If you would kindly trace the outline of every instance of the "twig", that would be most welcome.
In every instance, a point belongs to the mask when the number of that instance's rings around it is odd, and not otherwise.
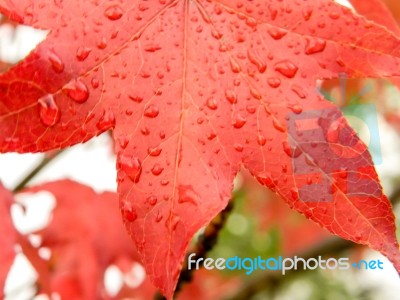
[[[16,186],[13,190],[14,193],[18,192],[25,188],[28,183],[43,169],[51,162],[62,153],[63,153],[64,150],[58,150],[56,151],[55,151],[50,154],[46,154],[44,158],[40,161],[38,165],[31,170]]]
[[[177,286],[175,290],[175,295],[180,292],[184,285],[192,281],[194,269],[188,269],[187,261],[190,254],[195,253],[197,258],[205,258],[210,250],[211,251],[218,241],[218,237],[221,230],[225,224],[228,217],[233,208],[233,204],[231,200],[225,209],[212,220],[199,237],[194,249],[193,249],[187,253],[180,276],[178,280]],[[166,299],[159,293],[157,293],[154,298],[154,300],[161,300]]]

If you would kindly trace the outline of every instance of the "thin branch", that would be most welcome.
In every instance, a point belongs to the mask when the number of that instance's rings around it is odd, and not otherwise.
[[[187,261],[190,254],[195,253],[197,258],[205,258],[210,250],[211,251],[218,241],[218,237],[221,230],[225,224],[228,217],[233,208],[233,204],[231,200],[225,209],[212,220],[199,237],[194,249],[188,252],[184,261],[183,267],[178,280],[177,286],[175,290],[175,295],[181,291],[185,284],[190,283],[193,277],[194,269],[188,269]],[[159,293],[157,293],[154,298],[156,300],[164,300],[165,298]]]
[[[52,154],[46,154],[42,160],[38,163],[38,165],[31,170],[16,186],[13,190],[14,193],[18,192],[25,188],[30,181],[41,171],[50,163],[64,151],[65,150],[59,150],[55,151],[50,153]]]

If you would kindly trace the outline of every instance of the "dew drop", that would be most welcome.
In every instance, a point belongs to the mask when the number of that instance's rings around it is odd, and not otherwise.
[[[91,48],[87,47],[79,47],[77,51],[76,56],[79,61],[84,61],[89,55],[91,51]]]
[[[144,136],[148,136],[150,134],[150,130],[146,127],[142,127],[144,128],[141,128],[140,132],[141,130],[141,132]]]
[[[123,14],[123,12],[122,8],[118,5],[111,5],[106,9],[104,13],[107,18],[113,21],[117,20],[121,18]]]
[[[246,111],[251,114],[253,114],[257,111],[257,107],[253,105],[247,105],[246,107]]]
[[[146,46],[145,44],[144,50],[147,52],[155,52],[162,49],[162,47],[158,44],[147,44]]]
[[[269,78],[268,80],[268,84],[273,88],[278,88],[281,84],[281,80],[278,78]]]
[[[256,179],[263,185],[267,186],[268,188],[273,189],[276,187],[276,183],[274,179],[273,181],[271,174],[270,174],[266,172],[262,172],[262,173],[256,175]]]
[[[52,66],[53,70],[57,73],[61,73],[63,72],[65,67],[63,62],[62,61],[60,57],[53,52],[50,52],[48,58]]]
[[[217,103],[214,99],[214,97],[213,99],[212,97],[208,99],[206,105],[209,109],[214,110],[216,110],[218,107]]]
[[[307,38],[306,40],[305,53],[308,55],[314,54],[316,53],[323,52],[326,46],[326,41],[322,39],[318,38]]]
[[[151,196],[147,198],[146,201],[152,206],[156,205],[158,200],[156,196]]]
[[[156,118],[159,114],[159,110],[157,106],[150,104],[152,105],[150,105],[145,109],[144,114],[146,117],[151,118]]]
[[[232,124],[234,128],[238,129],[242,128],[245,124],[246,122],[246,118],[242,117],[244,116],[238,115],[240,116],[237,116],[235,120],[234,120]]]
[[[306,6],[303,10],[303,16],[304,20],[308,21],[311,17],[313,12],[313,8],[310,6]]]
[[[330,18],[334,20],[336,20],[340,18],[340,14],[337,12],[330,12],[329,15]]]
[[[260,146],[264,146],[266,144],[266,140],[265,136],[264,136],[261,134],[259,134],[257,140],[257,141]]]
[[[299,192],[297,188],[293,188],[290,190],[292,199],[296,201],[297,200],[299,199]]]
[[[240,73],[241,71],[240,65],[232,58],[230,60],[230,64],[232,72],[235,73]]]
[[[135,102],[137,103],[141,103],[143,101],[143,97],[136,95],[132,94],[128,94],[129,99],[130,99]]]
[[[121,153],[118,156],[118,165],[125,173],[130,179],[132,181],[136,183],[139,181],[142,172],[142,168],[141,161],[136,157],[134,157]]]
[[[121,137],[123,138],[119,138],[118,141],[119,144],[122,149],[124,149],[128,146],[129,142],[129,139],[125,137]]]
[[[115,125],[115,118],[114,113],[110,110],[106,110],[96,125],[99,130],[104,131],[114,127]]]
[[[137,219],[137,214],[130,206],[126,205],[122,208],[121,212],[122,211],[123,218],[127,221],[132,223],[133,222]]]
[[[161,215],[160,211],[158,211],[156,216],[155,221],[157,223],[159,223],[163,218],[162,213]]]
[[[292,105],[288,106],[289,108],[293,113],[298,114],[302,113],[303,109],[303,106],[299,104],[294,104],[296,105]]]
[[[298,67],[291,62],[287,60],[279,62],[275,66],[275,70],[283,75],[288,78],[293,78],[296,74],[298,70]]]
[[[273,27],[268,30],[269,35],[273,38],[273,39],[278,40],[282,39],[288,32],[287,30],[281,28],[275,27]]]
[[[329,127],[326,134],[326,140],[331,143],[336,143],[339,141],[341,130],[341,122],[337,120],[333,122]]]
[[[51,94],[47,94],[39,99],[38,101],[39,109],[39,114],[41,122],[46,126],[51,127],[55,125],[59,122],[61,115],[60,111],[58,107],[55,102],[54,98]]]
[[[225,92],[225,96],[229,103],[230,102],[231,104],[235,104],[237,102],[237,98],[236,93],[232,90],[227,89]]]
[[[307,93],[305,92],[303,88],[297,85],[292,85],[291,89],[299,98],[304,99],[307,97]]]
[[[74,101],[78,103],[83,103],[87,101],[89,97],[89,92],[87,87],[85,83],[80,79],[75,79],[71,81],[67,84],[67,85],[63,87],[63,90],[67,95],[70,98]]]
[[[266,63],[254,52],[250,49],[249,49],[247,54],[250,62],[255,65],[260,73],[264,73],[266,71],[267,67]]]
[[[284,152],[290,157],[292,158],[296,158],[300,156],[302,153],[301,149],[298,147],[292,148],[288,142],[286,141],[285,141],[282,143]]]
[[[165,180],[161,180],[160,183],[162,186],[167,186],[169,183],[169,181],[164,179]]]
[[[284,125],[281,124],[278,120],[274,118],[273,120],[273,124],[274,128],[281,132],[285,132],[285,128]]]
[[[99,86],[99,80],[96,78],[92,78],[91,83],[92,87],[95,89],[97,89]]]
[[[151,171],[153,174],[153,175],[157,176],[161,174],[163,171],[165,169],[158,164],[155,164],[151,170]]]
[[[262,95],[259,90],[254,87],[250,86],[250,92],[251,96],[258,100],[261,100],[262,99]]]
[[[160,155],[162,151],[162,149],[158,147],[153,147],[155,148],[148,148],[148,154],[151,156],[156,157]]]
[[[105,37],[101,37],[103,38],[101,40],[97,42],[97,47],[100,49],[105,49],[107,46],[107,41]]]
[[[238,152],[243,152],[244,148],[242,144],[238,143],[235,143],[234,145],[234,149]]]
[[[181,203],[188,203],[197,206],[197,201],[199,197],[197,193],[196,193],[191,185],[180,185],[178,188],[178,194],[179,194],[178,198],[178,202]]]
[[[246,25],[251,26],[249,27],[255,28],[257,25],[257,20],[251,17],[247,18],[246,19]]]

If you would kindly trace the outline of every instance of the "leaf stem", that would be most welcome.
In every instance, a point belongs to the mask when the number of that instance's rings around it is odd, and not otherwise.
[[[62,153],[65,151],[63,150],[56,150],[58,151],[53,151],[46,154],[43,158],[28,174],[17,184],[13,190],[14,194],[20,191],[25,188],[30,181],[51,162]]]

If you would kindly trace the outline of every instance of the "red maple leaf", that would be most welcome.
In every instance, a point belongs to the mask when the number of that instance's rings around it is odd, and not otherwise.
[[[232,182],[241,166],[248,169],[259,182],[278,193],[290,206],[339,236],[371,247],[382,252],[400,269],[400,257],[391,205],[382,190],[367,149],[347,123],[337,108],[322,98],[315,90],[315,80],[335,78],[342,72],[349,77],[365,77],[400,76],[400,42],[392,33],[329,0],[295,1],[169,0],[124,2],[75,0],[49,2],[44,0],[5,0],[0,5],[0,11],[13,20],[38,28],[51,30],[47,38],[23,61],[0,77],[0,151],[34,152],[66,147],[85,141],[111,128],[116,144],[120,207],[127,228],[135,241],[148,274],[168,298],[172,297],[188,242],[196,231],[207,223],[226,206],[231,196]]]
[[[48,261],[40,262],[42,266],[38,269],[41,292],[49,295],[53,292],[57,293],[64,299],[91,299],[104,298],[106,294],[103,284],[105,271],[111,264],[116,264],[121,260],[128,260],[131,264],[139,259],[138,255],[124,231],[118,214],[117,203],[118,199],[116,193],[106,192],[98,195],[90,188],[68,180],[48,183],[25,190],[24,193],[49,192],[56,198],[56,204],[49,225],[34,234],[41,236],[40,248],[47,248],[52,252]],[[25,243],[23,249],[28,249],[27,257],[31,258],[31,253],[36,250],[31,248]],[[43,264],[47,265],[47,273],[44,269]],[[154,294],[154,289],[149,292]]]
[[[0,260],[0,298],[4,300],[4,287],[7,276],[10,268],[14,260],[16,254],[15,249],[15,245],[18,238],[18,234],[13,225],[10,212],[12,201],[12,197],[11,193],[6,190],[0,182],[0,247],[1,251]]]

